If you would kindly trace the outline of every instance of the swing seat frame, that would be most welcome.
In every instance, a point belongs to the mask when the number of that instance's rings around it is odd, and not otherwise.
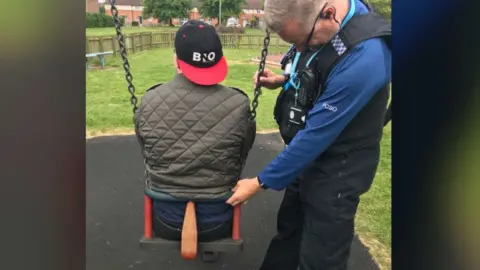
[[[190,200],[186,199],[177,198],[164,193],[156,192],[146,188],[144,196],[144,233],[140,240],[140,248],[148,250],[164,250],[181,249],[181,241],[168,240],[154,236],[153,225],[153,199],[157,200],[177,202],[182,201],[188,202]],[[210,242],[198,242],[196,247],[199,252],[204,254],[203,258],[205,258],[205,254],[216,253],[237,253],[243,251],[243,241],[240,228],[241,222],[241,203],[233,208],[232,233],[231,238],[227,238]],[[227,196],[216,200],[227,201]],[[193,259],[196,255],[196,254],[191,258],[187,258],[182,254],[185,259]],[[207,259],[209,261],[213,260]]]

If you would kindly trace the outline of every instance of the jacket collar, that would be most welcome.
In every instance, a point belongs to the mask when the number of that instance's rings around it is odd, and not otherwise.
[[[195,84],[188,80],[184,75],[180,73],[181,74],[176,74],[173,79],[173,81],[180,84],[184,86],[195,86]]]
[[[204,85],[199,85],[194,83],[187,79],[184,75],[180,73],[181,74],[176,74],[173,79],[174,82],[181,85],[185,87],[192,88],[194,87],[199,88],[207,88],[216,87],[218,84],[206,86]]]

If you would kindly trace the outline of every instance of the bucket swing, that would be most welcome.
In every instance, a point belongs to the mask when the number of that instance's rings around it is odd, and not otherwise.
[[[195,202],[188,198],[180,198],[171,196],[167,193],[157,192],[152,190],[146,185],[144,192],[144,231],[140,241],[141,248],[152,250],[166,250],[179,249],[183,258],[187,260],[191,260],[196,258],[198,253],[201,252],[201,259],[205,262],[214,262],[218,258],[218,254],[222,252],[234,253],[243,251],[243,241],[241,237],[240,223],[241,217],[241,205],[238,205],[233,208],[232,233],[231,237],[211,242],[199,242],[196,217],[195,212]],[[153,200],[177,202],[182,201],[187,203],[180,241],[167,240],[156,236],[153,227]],[[125,72],[125,76],[128,86],[128,91],[130,94],[130,101],[133,107],[133,114],[137,111],[137,104],[138,100],[135,94],[135,88],[133,84],[133,77],[130,70],[130,65],[127,56],[127,50],[118,15],[118,10],[115,4],[117,0],[108,0],[110,5],[116,31],[116,38],[118,42]],[[259,77],[263,72],[268,51],[268,47],[270,40],[270,35],[267,30],[264,42],[264,47],[261,54],[261,59],[259,67]],[[252,108],[251,117],[255,122],[256,114],[256,109],[258,105],[258,99],[261,94],[261,87],[259,80],[254,90],[254,97],[252,103]],[[214,199],[220,201],[227,201],[231,194],[223,198]]]

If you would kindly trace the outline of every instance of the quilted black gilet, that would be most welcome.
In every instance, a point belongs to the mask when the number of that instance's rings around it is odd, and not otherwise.
[[[173,196],[194,199],[213,199],[225,196],[240,178],[246,156],[252,145],[255,137],[255,124],[250,118],[250,104],[248,96],[240,90],[220,85],[208,86],[200,86],[192,83],[179,73],[168,83],[151,88],[143,97],[140,106],[135,115],[136,132],[142,147],[142,151],[146,160],[147,174],[147,187],[155,191],[167,193]]]

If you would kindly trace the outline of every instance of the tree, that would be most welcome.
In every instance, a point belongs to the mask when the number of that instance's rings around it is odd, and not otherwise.
[[[161,21],[168,21],[170,26],[173,26],[173,18],[184,18],[188,17],[188,14],[191,9],[191,0],[143,0],[144,8],[143,13],[144,17],[152,17],[157,19]]]
[[[242,11],[242,5],[247,4],[247,0],[222,0],[221,7],[221,14],[222,16],[221,21],[224,22],[230,17],[238,17]],[[219,0],[202,0],[202,4],[199,10],[203,17],[207,17],[214,18],[218,18],[219,12]]]
[[[369,2],[373,7],[377,13],[383,16],[389,20],[391,20],[391,0],[370,0]]]

